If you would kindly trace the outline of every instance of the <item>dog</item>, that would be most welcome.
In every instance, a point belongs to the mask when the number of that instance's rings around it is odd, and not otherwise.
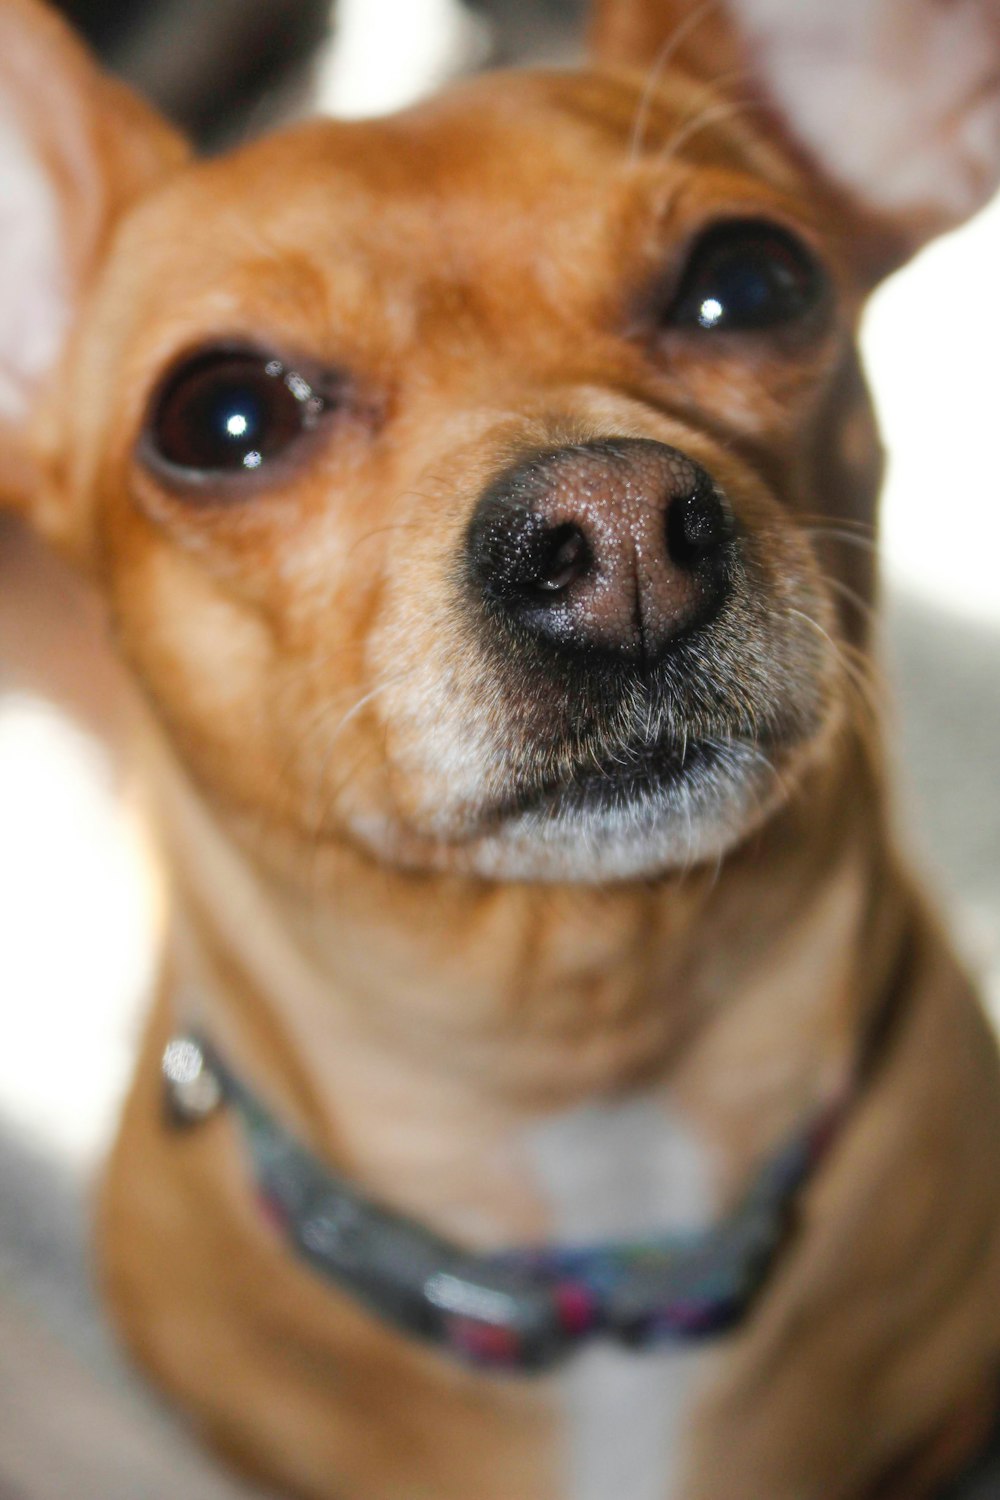
[[[159,992],[99,1203],[97,1238],[106,1297],[128,1348],[206,1437],[249,1476],[310,1500],[919,1500],[960,1467],[995,1419],[1000,1347],[1000,1075],[995,1044],[976,997],[896,847],[872,687],[873,530],[881,454],[854,342],[863,300],[882,275],[987,200],[1000,176],[1000,16],[991,1],[604,0],[595,7],[588,70],[481,76],[386,120],[304,123],[207,162],[94,62],[38,0],[0,3],[0,121],[6,198],[0,242],[0,479],[5,499],[92,579],[144,703],[141,748],[172,884],[172,915]]]

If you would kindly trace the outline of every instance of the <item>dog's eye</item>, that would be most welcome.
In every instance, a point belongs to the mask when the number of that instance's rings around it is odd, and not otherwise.
[[[824,283],[820,269],[807,249],[787,231],[762,221],[738,221],[713,227],[697,242],[689,258],[679,289],[666,315],[666,322],[673,327],[724,332],[751,332],[773,329],[799,321],[816,308],[822,297]]]
[[[316,425],[328,402],[305,377],[284,365],[280,360],[255,351],[211,351],[187,360],[168,380],[154,407],[146,432],[146,451],[169,469],[200,477],[223,476],[257,471],[288,448],[298,437]]]

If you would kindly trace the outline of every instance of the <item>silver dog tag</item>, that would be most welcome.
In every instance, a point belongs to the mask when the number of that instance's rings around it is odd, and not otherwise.
[[[198,1123],[212,1114],[223,1101],[223,1090],[221,1081],[209,1065],[203,1047],[195,1038],[184,1034],[171,1039],[165,1047],[161,1064],[168,1105],[177,1123]]]

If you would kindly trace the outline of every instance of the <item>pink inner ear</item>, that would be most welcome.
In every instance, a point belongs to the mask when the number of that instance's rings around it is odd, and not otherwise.
[[[7,105],[0,103],[0,163],[2,167],[2,194],[0,198],[0,419],[15,422],[27,415],[32,388],[58,360],[69,319],[68,277],[60,242],[62,230],[58,202],[43,161],[33,152],[29,137]]]
[[[753,67],[794,134],[836,179],[875,208],[895,215],[929,214],[942,225],[961,220],[986,201],[1000,180],[1000,8],[991,0],[726,0],[730,13],[745,38]]]

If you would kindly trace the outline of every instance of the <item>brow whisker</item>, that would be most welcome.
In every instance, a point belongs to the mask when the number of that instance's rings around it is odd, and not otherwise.
[[[653,97],[666,70],[683,44],[711,12],[719,6],[722,0],[702,0],[701,4],[697,5],[678,23],[657,52],[651,66],[648,70],[629,136],[627,160],[630,165],[634,164],[642,150]]]
[[[763,107],[758,102],[751,100],[728,100],[711,104],[680,127],[665,145],[659,159],[663,165],[672,160],[693,137],[707,127],[728,118],[735,118]]]

